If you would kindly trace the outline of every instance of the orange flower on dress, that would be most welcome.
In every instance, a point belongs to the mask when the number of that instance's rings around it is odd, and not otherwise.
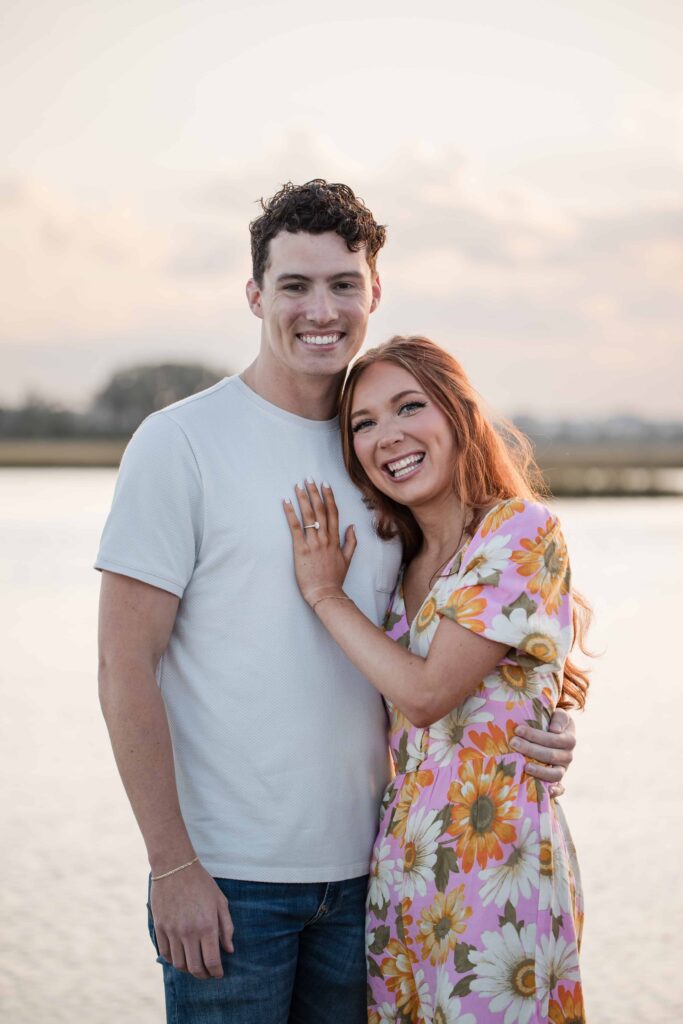
[[[487,601],[479,596],[484,589],[483,584],[464,588],[454,591],[445,604],[439,609],[440,613],[476,633],[483,633],[485,629],[485,623],[476,617],[486,609]]]
[[[458,938],[466,929],[468,919],[473,915],[472,907],[464,906],[464,885],[460,885],[447,893],[437,892],[431,907],[422,909],[420,926],[423,961],[429,958],[432,965],[443,964],[455,948]]]
[[[418,962],[418,955],[404,944],[395,939],[390,939],[387,948],[388,956],[381,963],[381,970],[387,987],[390,992],[395,993],[397,1007],[407,1016],[412,1018],[418,1014],[420,1002],[412,966]]]
[[[519,542],[524,550],[517,550],[512,553],[512,560],[518,564],[518,573],[526,577],[531,577],[528,588],[531,594],[540,594],[545,604],[546,612],[552,614],[558,610],[563,596],[568,593],[568,555],[566,545],[558,524],[549,516],[544,529],[539,528],[534,539],[524,538]]]
[[[435,618],[437,609],[437,604],[434,597],[430,596],[418,614],[416,621],[416,632],[422,632],[427,628]]]
[[[475,859],[481,868],[485,868],[490,858],[500,860],[503,856],[502,844],[509,844],[515,840],[517,833],[513,822],[521,816],[521,808],[516,805],[518,786],[511,783],[510,778],[498,771],[496,761],[492,758],[486,761],[482,759],[464,761],[459,770],[459,779],[451,782],[448,792],[448,798],[452,805],[451,811],[452,821],[447,832],[457,838],[456,852],[461,859],[463,871],[467,872],[472,869]]]
[[[476,732],[470,729],[467,738],[475,746],[464,748],[459,755],[462,760],[470,760],[474,758],[481,758],[482,754],[487,757],[505,756],[511,753],[509,743],[514,736],[516,725],[514,721],[510,720],[506,724],[505,732],[500,726],[490,722],[485,732]]]
[[[557,999],[551,998],[548,1011],[550,1024],[585,1024],[585,1015],[581,985],[577,983],[572,990],[560,985]]]
[[[505,522],[514,516],[517,512],[523,512],[525,507],[524,503],[521,499],[515,498],[511,498],[501,503],[490,510],[483,520],[480,530],[482,537],[486,537],[491,532],[496,530]]]
[[[434,780],[434,773],[428,769],[420,770],[408,773],[404,778],[399,797],[394,810],[391,828],[389,834],[396,837],[402,841],[404,837],[407,823],[408,814],[419,794],[421,788],[433,784]]]

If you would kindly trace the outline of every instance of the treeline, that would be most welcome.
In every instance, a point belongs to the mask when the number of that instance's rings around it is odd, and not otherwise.
[[[84,412],[76,412],[38,396],[30,396],[20,407],[0,407],[0,437],[21,439],[28,438],[117,438],[130,436],[146,416],[172,403],[211,386],[226,375],[226,371],[213,369],[200,364],[165,363],[130,367],[115,373],[106,384],[93,398]]]
[[[93,398],[84,412],[77,412],[41,397],[31,396],[19,407],[0,407],[0,438],[31,439],[128,438],[147,415],[172,403],[209,387],[225,376],[227,372],[197,363],[164,363],[129,367],[116,372]],[[683,441],[683,421],[649,421],[626,415],[600,418],[552,419],[521,414],[513,418],[518,427],[536,443],[554,443],[564,441],[587,445],[597,442],[624,442]]]

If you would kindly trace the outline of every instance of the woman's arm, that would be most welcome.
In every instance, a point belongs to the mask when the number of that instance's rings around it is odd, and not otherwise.
[[[392,641],[366,617],[344,593],[342,587],[356,544],[352,526],[347,530],[343,548],[339,544],[338,513],[331,489],[323,484],[323,498],[314,484],[308,484],[308,491],[298,487],[297,491],[303,522],[303,527],[290,501],[284,501],[284,507],[292,535],[297,580],[304,598],[348,657],[371,683],[418,727],[426,727],[437,721],[472,694],[483,678],[493,670],[508,649],[505,645],[477,635],[451,620],[441,619],[426,659],[422,658]]]

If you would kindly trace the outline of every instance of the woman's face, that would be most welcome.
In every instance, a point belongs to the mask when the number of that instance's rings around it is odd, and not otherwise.
[[[365,472],[376,488],[404,506],[418,506],[442,497],[453,490],[453,468],[456,455],[456,446],[451,423],[442,411],[407,370],[387,362],[376,362],[363,372],[356,384],[351,410],[351,424],[354,450]]]

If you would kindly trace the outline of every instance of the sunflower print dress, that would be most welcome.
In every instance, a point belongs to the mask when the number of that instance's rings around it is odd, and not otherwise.
[[[518,723],[546,729],[561,692],[562,666],[573,640],[569,565],[566,546],[556,516],[542,504],[510,498],[490,510],[473,536],[444,569],[409,627],[406,616],[400,577],[383,626],[390,637],[424,657],[443,615],[470,630],[508,646],[507,654],[470,697],[430,728],[416,728],[389,703],[391,753],[396,773],[385,794],[372,861],[367,909],[367,951],[370,1024],[581,1024],[585,1021],[578,957],[583,911],[576,854],[559,806],[548,797],[548,786],[525,775],[525,759],[508,746]]]

